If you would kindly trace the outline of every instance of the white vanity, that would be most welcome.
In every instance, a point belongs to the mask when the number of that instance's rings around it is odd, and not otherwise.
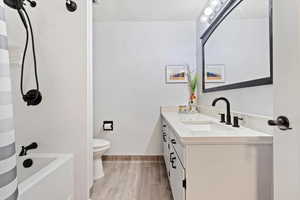
[[[175,200],[273,200],[273,194],[273,136],[255,131],[244,127],[236,128],[219,123],[217,119],[201,114],[180,114],[176,112],[162,109],[161,113],[162,119],[162,135],[164,158],[174,199]]]

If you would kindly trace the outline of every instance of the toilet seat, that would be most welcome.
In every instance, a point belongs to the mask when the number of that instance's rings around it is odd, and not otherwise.
[[[93,139],[93,151],[95,152],[103,150],[110,148],[110,142],[106,140],[100,139]]]

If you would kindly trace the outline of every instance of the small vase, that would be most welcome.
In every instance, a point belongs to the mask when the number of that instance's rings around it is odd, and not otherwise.
[[[191,113],[196,113],[197,111],[197,98],[195,94],[193,92],[192,94],[189,101],[189,108]]]

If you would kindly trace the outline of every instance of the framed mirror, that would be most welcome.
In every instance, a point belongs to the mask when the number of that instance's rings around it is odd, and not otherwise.
[[[211,92],[264,85],[273,83],[273,67],[272,12],[272,0],[233,0],[230,6],[223,10],[204,33],[201,38],[202,45],[203,85],[203,92]]]

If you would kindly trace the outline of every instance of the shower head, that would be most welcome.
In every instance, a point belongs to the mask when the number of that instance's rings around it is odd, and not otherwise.
[[[24,4],[24,0],[4,0],[4,3],[11,8],[19,10],[23,7]]]
[[[24,6],[24,0],[4,0],[4,3],[9,7],[13,9],[16,9],[17,10],[20,17],[25,28],[27,29],[28,27],[24,14],[22,10],[23,8],[24,10],[23,4]]]
[[[25,0],[4,0],[4,3],[11,8],[18,10],[21,10],[25,4],[25,2],[24,4]],[[29,2],[30,6],[32,7],[36,7],[37,4],[36,1],[28,0],[25,1]]]

